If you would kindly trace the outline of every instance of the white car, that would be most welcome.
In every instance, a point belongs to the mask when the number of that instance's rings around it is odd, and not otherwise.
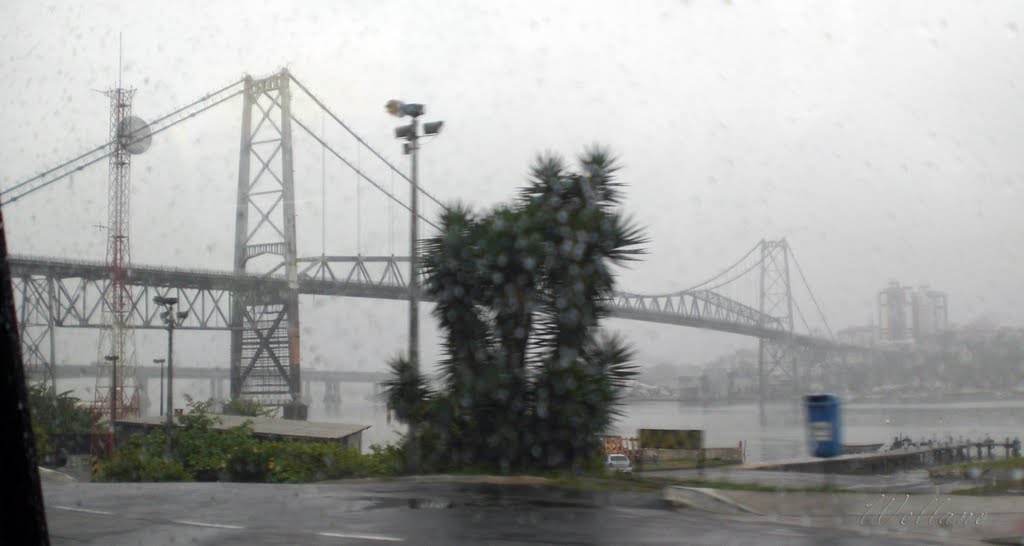
[[[616,472],[620,472],[630,474],[632,473],[632,467],[629,459],[626,455],[620,454],[609,454],[606,460],[606,464],[609,469]]]

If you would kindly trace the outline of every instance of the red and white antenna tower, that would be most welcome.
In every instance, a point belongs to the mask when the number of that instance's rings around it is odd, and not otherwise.
[[[131,156],[145,152],[151,143],[151,131],[147,124],[139,118],[131,115],[134,90],[122,88],[119,65],[118,87],[104,93],[110,98],[110,144],[113,148],[109,157],[107,242],[106,261],[110,285],[104,296],[103,321],[99,346],[99,362],[94,393],[94,408],[102,418],[112,424],[114,418],[140,414],[139,391],[136,380],[134,334],[127,322],[132,308],[132,297],[126,282],[126,273],[131,264],[130,241],[130,178]]]

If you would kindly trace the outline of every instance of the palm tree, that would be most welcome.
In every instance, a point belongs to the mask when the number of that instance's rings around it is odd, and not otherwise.
[[[621,185],[616,179],[617,163],[604,149],[594,147],[581,156],[579,173],[569,170],[560,158],[550,155],[539,157],[518,200],[481,215],[460,204],[447,209],[441,218],[441,233],[423,243],[426,292],[438,302],[433,312],[444,334],[443,390],[432,398],[421,377],[403,360],[392,361],[393,379],[389,384],[389,399],[403,421],[425,419],[455,464],[483,464],[500,468],[579,465],[594,453],[598,435],[611,423],[622,382],[631,374],[630,353],[621,338],[596,338],[594,333],[615,283],[611,267],[636,258],[645,239],[639,227],[616,211],[621,199]]]
[[[542,157],[534,167],[532,184],[522,193],[527,202],[548,220],[544,238],[551,249],[546,266],[543,291],[545,296],[540,312],[542,324],[535,347],[542,356],[537,383],[537,430],[548,437],[542,442],[549,447],[541,464],[559,466],[570,464],[577,467],[591,455],[596,435],[610,423],[611,399],[605,404],[595,404],[587,397],[604,389],[592,371],[602,368],[589,362],[588,349],[593,346],[593,332],[600,319],[606,315],[605,303],[611,296],[615,282],[610,266],[624,264],[640,255],[645,239],[640,228],[613,209],[619,202],[621,185],[616,179],[617,163],[604,149],[594,147],[580,157],[581,173],[569,172],[557,157]]]

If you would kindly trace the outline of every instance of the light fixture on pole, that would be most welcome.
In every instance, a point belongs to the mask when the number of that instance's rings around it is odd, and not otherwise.
[[[160,393],[159,397],[160,405],[160,411],[159,415],[162,416],[164,415],[164,401],[163,397],[164,393],[164,364],[166,360],[162,358],[152,360],[155,364],[159,365],[160,369]]]
[[[166,435],[168,452],[170,449],[171,430],[173,425],[173,331],[175,327],[180,326],[188,316],[188,311],[174,311],[174,307],[178,302],[178,298],[172,297],[157,296],[153,300],[157,305],[165,306],[165,311],[161,312],[160,317],[163,321],[168,332],[167,377],[167,388]]]
[[[416,103],[406,103],[396,100],[389,100],[385,106],[387,112],[396,117],[408,116],[412,118],[411,124],[395,128],[395,137],[407,141],[403,146],[404,153],[411,156],[411,194],[409,303],[409,338],[408,359],[414,369],[419,370],[419,342],[418,313],[419,291],[418,264],[418,225],[419,221],[418,204],[419,187],[418,182],[418,151],[419,129],[418,118],[425,113],[424,105]],[[412,422],[409,427],[410,444],[409,461],[414,472],[418,470],[418,423]],[[435,135],[440,132],[443,122],[435,121],[424,124],[425,135]]]

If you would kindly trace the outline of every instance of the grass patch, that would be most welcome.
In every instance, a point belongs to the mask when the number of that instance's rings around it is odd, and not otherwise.
[[[984,461],[979,463],[960,463],[961,468],[966,468],[975,467],[979,468],[983,471],[996,470],[1008,470],[1019,469],[1024,470],[1024,457],[1019,457],[1015,458],[988,461]]]
[[[979,471],[983,475],[994,472],[999,473],[1010,472],[1014,470],[1019,470],[1024,471],[1024,457],[1002,459],[974,462],[961,462],[929,468],[928,472],[933,477],[959,477],[972,478],[972,471]]]
[[[989,461],[977,464],[952,465],[952,472],[967,478],[975,478],[981,485],[965,489],[960,489],[952,493],[959,495],[974,495],[979,496],[1012,494],[1009,490],[1024,491],[1024,459],[1018,458],[1005,460]]]
[[[960,489],[951,493],[955,495],[980,496],[1005,495],[1010,493],[1011,489],[1018,491],[1024,490],[1024,480],[1004,480],[994,484],[990,484],[966,489]]]
[[[664,488],[662,484],[642,478],[623,474],[621,475],[595,476],[564,476],[553,480],[555,485],[559,487],[589,491],[621,491],[643,493],[658,493]]]

